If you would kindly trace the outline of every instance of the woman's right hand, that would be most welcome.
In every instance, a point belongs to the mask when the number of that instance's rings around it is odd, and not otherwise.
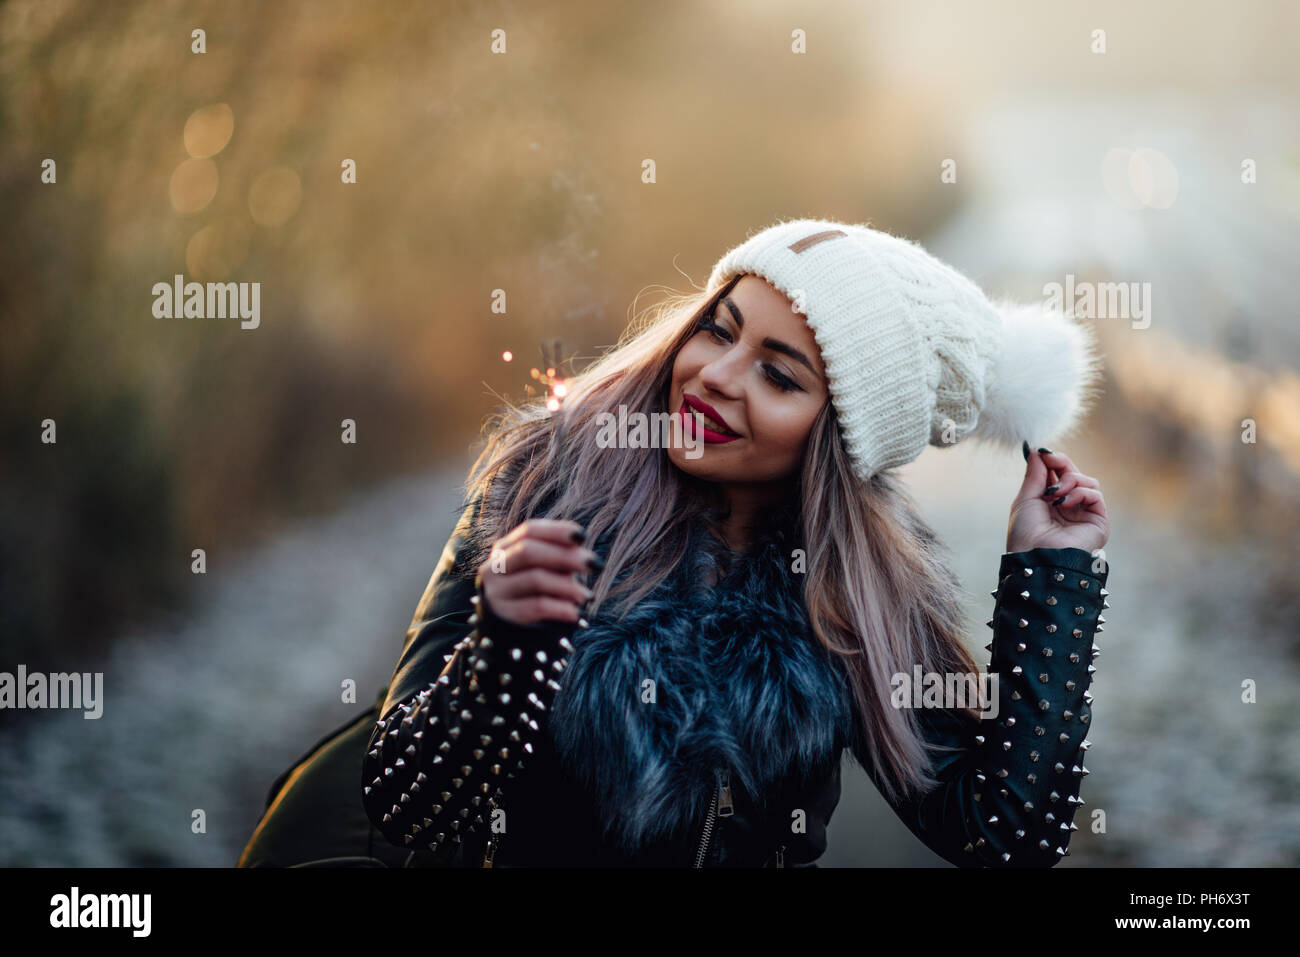
[[[497,617],[526,627],[544,620],[571,622],[580,619],[583,604],[595,594],[578,580],[578,575],[604,565],[596,553],[583,546],[584,531],[576,522],[548,519],[531,519],[521,524],[495,542],[488,559],[478,569],[484,597]]]

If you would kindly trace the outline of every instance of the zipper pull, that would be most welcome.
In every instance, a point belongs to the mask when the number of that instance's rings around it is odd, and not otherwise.
[[[718,812],[719,817],[726,817],[734,815],[734,809],[730,785],[730,769],[723,769],[721,775],[721,781],[719,789]]]
[[[784,854],[785,846],[783,843],[779,848],[776,857],[776,862],[775,866],[778,868],[784,868]]]
[[[493,858],[496,844],[494,836],[489,842],[487,847],[482,866],[484,868],[493,868]]]

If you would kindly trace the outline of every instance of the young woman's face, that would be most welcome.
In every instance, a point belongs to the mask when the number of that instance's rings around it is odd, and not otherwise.
[[[687,448],[669,447],[669,459],[684,472],[708,481],[749,484],[787,479],[799,469],[813,424],[828,397],[824,366],[810,327],[785,296],[760,277],[745,274],[711,312],[701,316],[701,326],[679,351],[672,372],[668,411],[679,416],[684,403],[701,402],[711,407],[737,437],[727,442],[706,441],[709,433],[698,434],[691,441],[702,444],[703,454],[688,459]],[[685,429],[695,429],[696,416],[688,414]]]

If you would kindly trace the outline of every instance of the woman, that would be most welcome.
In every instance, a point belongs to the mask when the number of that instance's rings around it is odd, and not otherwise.
[[[783,221],[739,244],[715,266],[704,294],[671,305],[568,384],[561,438],[540,404],[503,421],[471,473],[469,503],[420,604],[362,761],[363,807],[374,826],[414,864],[749,866],[810,865],[825,849],[827,824],[839,798],[841,752],[848,747],[909,829],[955,866],[1053,866],[1067,851],[1087,747],[1094,634],[1101,631],[1108,521],[1099,485],[1063,454],[1026,444],[1074,428],[1094,393],[1099,366],[1083,326],[1037,307],[990,302],[971,282],[912,243],[863,226],[816,220]],[[977,703],[906,690],[913,675],[979,677],[962,641],[958,587],[934,537],[888,469],[971,435],[1024,450],[1028,470],[1012,510],[992,621],[993,715],[981,719]],[[670,447],[610,427],[674,415]]]
[[[827,825],[840,797],[840,758],[847,747],[917,838],[956,866],[1053,866],[1067,851],[1089,741],[1091,661],[1105,603],[1107,514],[1098,484],[1063,454],[1027,445],[1073,428],[1094,391],[1099,366],[1084,328],[1038,307],[991,303],[971,282],[912,243],[864,226],[802,219],[777,223],[731,250],[715,267],[703,294],[670,303],[567,386],[561,431],[542,406],[511,411],[472,470],[467,505],[421,600],[364,748],[359,814],[339,784],[366,730],[358,721],[327,740],[271,789],[274,801],[240,862],[337,864],[809,866],[825,851]],[[934,675],[953,692],[974,686],[979,670],[962,643],[959,590],[938,543],[888,469],[971,435],[1024,451],[1028,469],[1014,504],[997,583],[989,672],[998,682],[984,701],[908,687],[914,677]],[[645,422],[673,425],[663,444]],[[319,827],[321,814],[347,826]]]

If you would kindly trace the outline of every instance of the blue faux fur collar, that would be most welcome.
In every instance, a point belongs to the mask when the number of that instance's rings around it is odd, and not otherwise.
[[[776,519],[713,590],[702,585],[704,571],[720,558],[721,544],[707,531],[695,532],[690,557],[621,621],[599,616],[573,636],[574,648],[548,723],[556,751],[567,770],[594,798],[609,840],[632,850],[691,828],[705,815],[715,788],[714,768],[730,768],[733,785],[761,805],[775,783],[793,775],[806,779],[831,771],[850,732],[851,713],[845,674],[811,632],[802,598],[803,575],[792,571],[790,523]],[[654,682],[655,701],[643,703],[648,679]]]

